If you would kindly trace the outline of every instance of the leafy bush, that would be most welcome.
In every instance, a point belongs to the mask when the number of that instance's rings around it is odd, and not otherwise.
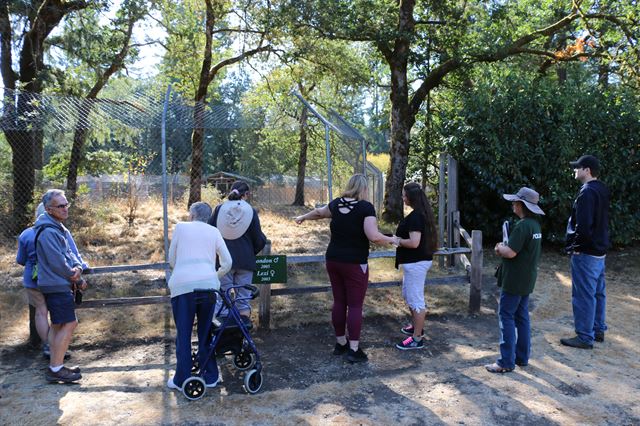
[[[93,176],[98,176],[102,174],[118,174],[123,173],[127,170],[126,163],[124,156],[121,152],[115,151],[98,150],[91,152],[87,152],[84,159],[80,164],[79,175],[87,174]],[[52,155],[47,165],[43,167],[44,178],[55,183],[63,183],[67,176],[70,161],[68,152],[62,152],[57,154]]]
[[[449,115],[445,135],[451,138],[449,148],[460,164],[460,204],[465,226],[484,231],[489,241],[499,238],[499,225],[501,221],[512,216],[509,203],[502,199],[501,193],[514,193],[522,186],[529,186],[541,193],[541,206],[547,215],[542,218],[543,232],[547,240],[557,242],[564,241],[566,223],[572,203],[581,185],[574,178],[569,162],[586,153],[597,155],[603,167],[600,178],[611,189],[610,230],[613,243],[619,245],[629,244],[640,239],[640,148],[640,102],[636,95],[618,88],[605,90],[589,83],[572,84],[567,82],[563,85],[547,80],[505,78],[476,86],[463,102],[462,110]]]

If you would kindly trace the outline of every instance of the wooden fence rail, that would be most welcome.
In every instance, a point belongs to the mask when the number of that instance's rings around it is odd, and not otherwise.
[[[482,250],[482,232],[473,230],[471,235],[457,223],[455,223],[458,233],[469,247],[456,247],[439,250],[434,253],[435,256],[458,257],[465,266],[466,274],[446,277],[428,278],[425,283],[429,285],[452,284],[463,284],[470,283],[469,309],[470,313],[477,313],[480,309],[482,278],[483,255]],[[329,292],[331,288],[329,284],[316,286],[271,288],[271,284],[263,284],[260,289],[259,312],[260,327],[270,328],[270,300],[272,296],[292,295]],[[77,309],[144,305],[170,302],[170,295],[160,296],[126,297],[85,300]],[[87,275],[146,270],[167,270],[169,265],[165,262],[146,264],[107,266],[90,268],[82,272]],[[296,255],[287,257],[287,264],[323,263],[325,259],[323,255]],[[401,286],[401,281],[369,282],[369,288],[383,288]],[[378,251],[370,253],[369,259],[395,257],[395,251]],[[270,242],[265,249],[264,254],[270,254]],[[35,327],[31,326],[31,334],[35,333]]]

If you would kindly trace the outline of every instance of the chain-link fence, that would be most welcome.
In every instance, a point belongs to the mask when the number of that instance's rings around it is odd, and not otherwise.
[[[328,138],[311,134],[308,148],[304,181],[299,181],[299,146],[295,140],[300,129],[289,128],[291,143],[279,142],[266,136],[269,130],[261,111],[244,108],[241,104],[195,105],[174,92],[166,99],[133,92],[117,99],[99,98],[93,99],[47,94],[39,94],[3,89],[0,128],[0,214],[6,235],[15,235],[32,222],[34,209],[43,191],[52,187],[65,189],[71,198],[95,203],[117,200],[128,205],[133,215],[137,202],[163,196],[163,170],[167,170],[167,202],[186,206],[194,176],[190,175],[193,156],[194,119],[198,107],[203,113],[198,122],[202,132],[202,172],[198,183],[207,202],[216,202],[227,193],[232,182],[238,179],[246,179],[252,187],[252,203],[264,205],[292,204],[301,200],[307,205],[328,202],[331,187],[335,196],[354,172],[366,172],[371,178],[371,201],[381,203],[382,174],[365,161],[363,137],[333,110],[318,116],[332,124]],[[162,128],[164,123],[167,161],[162,159]],[[332,173],[329,176],[325,151],[328,143]]]

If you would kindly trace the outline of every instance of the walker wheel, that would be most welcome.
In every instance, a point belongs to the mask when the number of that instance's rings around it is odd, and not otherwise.
[[[192,362],[191,372],[193,373],[197,373],[199,370],[199,362],[197,354],[198,353],[192,352],[191,358]]]
[[[244,388],[246,392],[250,394],[254,394],[260,391],[263,382],[263,378],[261,372],[255,369],[248,371],[244,378]]]
[[[235,355],[233,359],[233,363],[234,367],[240,371],[244,371],[253,368],[256,362],[256,356],[254,353],[250,353],[244,350]]]
[[[183,393],[186,398],[190,400],[197,400],[201,398],[204,394],[206,390],[206,383],[201,377],[193,376],[186,380],[183,384]]]

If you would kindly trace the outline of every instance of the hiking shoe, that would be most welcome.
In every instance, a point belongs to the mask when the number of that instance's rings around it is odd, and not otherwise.
[[[361,348],[357,348],[359,349],[356,351],[351,350],[353,349],[349,349],[347,353],[347,360],[352,363],[365,362],[369,361],[368,360],[368,356],[363,352]]]
[[[412,324],[408,324],[408,325],[402,328],[401,329],[401,333],[405,334],[406,335],[413,336],[414,332],[414,328]],[[423,329],[422,331],[421,329],[421,335],[425,334],[424,333]]]
[[[336,343],[333,351],[333,355],[344,355],[349,349],[348,343],[343,344],[345,345],[341,345],[338,343]]]
[[[576,336],[572,338],[564,338],[560,339],[562,345],[563,345],[576,348],[585,349],[593,349],[593,345],[582,341],[578,336]]]
[[[66,368],[74,373],[81,373],[81,370],[79,366],[74,366],[72,367],[66,367]]]
[[[604,342],[605,338],[605,333],[603,332],[598,332],[596,333],[595,334],[595,339],[593,339],[597,342]]]
[[[58,372],[53,372],[49,367],[45,374],[45,378],[48,382],[55,383],[71,383],[80,380],[82,377],[79,372],[74,372],[67,368],[63,366]]]
[[[420,349],[424,348],[424,339],[416,340],[411,336],[399,343],[395,345],[397,349],[404,350]]]
[[[173,378],[169,378],[167,381],[167,386],[169,389],[180,390],[180,391],[183,389],[174,383]],[[216,383],[217,385],[217,382]]]

